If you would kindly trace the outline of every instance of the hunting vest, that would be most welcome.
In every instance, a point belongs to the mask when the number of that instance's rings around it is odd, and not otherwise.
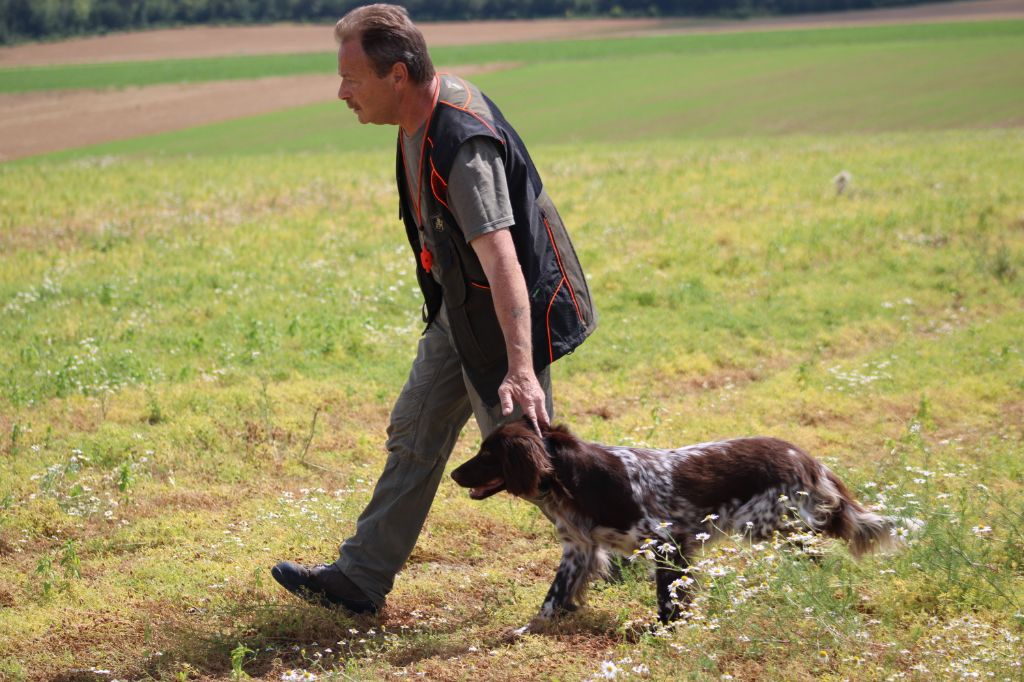
[[[456,77],[441,74],[438,101],[426,125],[419,179],[430,192],[410,191],[404,164],[400,130],[396,174],[400,200],[400,212],[416,261],[417,280],[424,296],[423,317],[429,327],[444,302],[456,351],[475,390],[490,407],[498,403],[497,389],[508,371],[506,346],[483,268],[447,205],[447,180],[458,149],[465,141],[477,136],[494,140],[503,162],[515,224],[510,229],[530,300],[534,370],[538,371],[578,347],[595,328],[597,320],[584,274],[559,214],[543,188],[543,184],[522,140],[496,107],[478,88]],[[432,263],[440,265],[440,283],[429,273]]]

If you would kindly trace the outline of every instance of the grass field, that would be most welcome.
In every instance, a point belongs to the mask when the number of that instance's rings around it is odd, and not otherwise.
[[[503,496],[477,504],[446,479],[419,544],[380,618],[351,619],[300,604],[274,584],[267,569],[282,557],[312,562],[331,558],[365,503],[383,462],[383,428],[421,332],[412,263],[395,212],[391,129],[355,129],[340,106],[291,112],[0,167],[0,679],[356,679],[647,679],[842,680],[1020,679],[1024,608],[1024,348],[1024,174],[1017,42],[997,37],[920,47],[908,26],[908,41],[861,49],[854,44],[771,50],[762,45],[678,57],[635,54],[623,59],[569,59],[478,77],[521,126],[590,276],[602,324],[590,341],[554,369],[558,416],[588,439],[664,446],[758,432],[792,439],[825,459],[868,504],[926,521],[904,554],[853,562],[842,547],[825,544],[815,561],[782,542],[707,548],[692,617],[674,631],[644,635],[639,625],[653,617],[654,593],[643,565],[629,565],[624,583],[596,585],[588,608],[516,643],[506,637],[536,611],[559,559],[557,543],[548,522],[528,504]],[[471,423],[451,460],[463,461],[479,440]],[[662,61],[684,89],[654,88]],[[832,179],[845,169],[853,180],[840,195]],[[931,67],[954,78],[920,82]],[[306,138],[284,132],[313,119]]]

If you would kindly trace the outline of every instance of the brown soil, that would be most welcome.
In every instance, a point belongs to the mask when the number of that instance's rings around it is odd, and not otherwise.
[[[103,91],[59,91],[0,95],[0,161],[106,141],[173,130],[333,99],[336,91],[337,75],[310,76],[156,86]],[[803,28],[845,25],[1024,18],[1024,0],[975,0],[895,8],[735,21],[628,19],[545,20],[422,24],[429,45],[441,45],[592,37]],[[18,67],[49,64],[326,51],[335,49],[330,25],[274,25],[249,27],[198,27],[149,31],[0,48],[0,67]],[[459,74],[479,73],[480,69],[459,67]]]
[[[167,84],[107,91],[72,90],[6,94],[0,93],[0,162],[80,146],[164,132],[332,100],[336,97],[339,80],[336,74],[325,74],[243,80],[218,81],[190,84]],[[467,75],[502,68],[502,64],[483,67],[459,67],[458,73]],[[339,108],[339,116],[348,113]]]
[[[178,129],[328,100],[334,93],[338,76],[326,75],[270,78],[248,81],[223,81],[183,85],[171,84],[104,92],[87,91],[51,91],[0,95],[0,159],[5,160],[78,146]]]

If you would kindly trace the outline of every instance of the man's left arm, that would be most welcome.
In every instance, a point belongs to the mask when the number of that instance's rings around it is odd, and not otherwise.
[[[524,414],[543,428],[550,422],[545,403],[545,395],[533,367],[530,305],[526,286],[511,234],[508,229],[500,229],[479,236],[470,242],[481,263],[489,284],[497,316],[505,339],[508,357],[508,373],[498,389],[498,395],[504,415],[512,414],[515,404],[521,405]]]

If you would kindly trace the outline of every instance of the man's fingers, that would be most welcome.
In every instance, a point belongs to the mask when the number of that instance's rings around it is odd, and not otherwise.
[[[538,437],[543,441],[543,434],[540,426],[537,419],[533,414],[528,413],[525,415]]]
[[[505,385],[499,386],[498,394],[503,416],[508,416],[512,414],[514,407],[511,389]]]
[[[544,429],[550,426],[549,416],[546,410],[546,407],[542,399],[538,407],[536,422],[539,428]]]
[[[549,416],[546,409],[544,392],[539,385],[531,386],[529,380],[519,381],[510,375],[499,387],[498,394],[502,415],[507,417],[513,414],[517,405],[521,408],[523,416],[527,417],[535,426],[538,432],[549,426]],[[536,384],[535,378],[532,383]]]

